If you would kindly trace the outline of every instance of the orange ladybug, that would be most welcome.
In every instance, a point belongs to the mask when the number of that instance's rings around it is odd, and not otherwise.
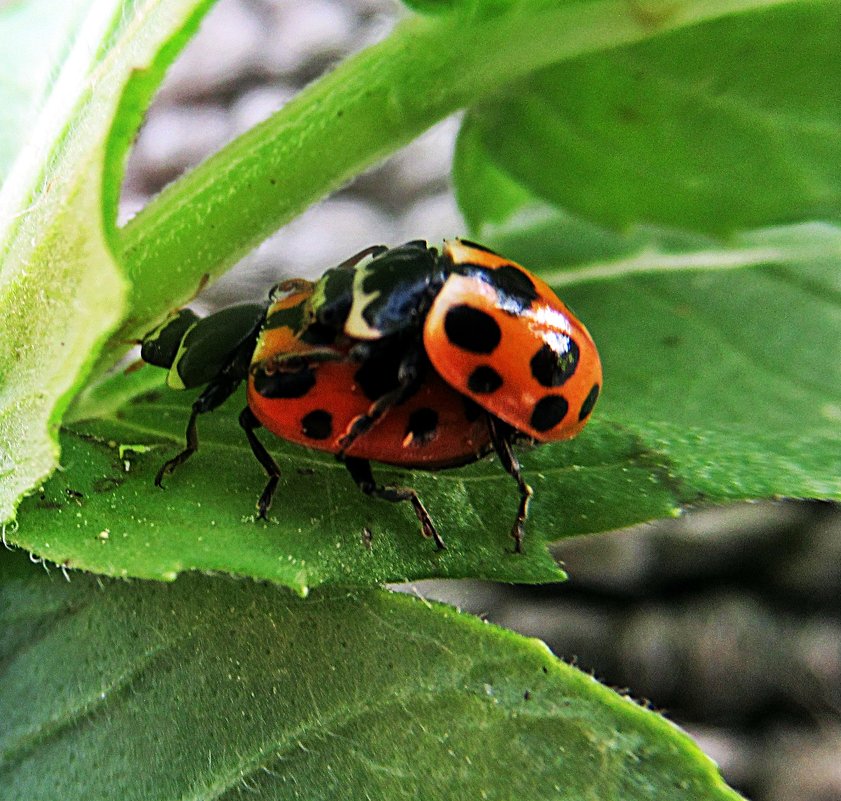
[[[521,497],[511,534],[520,552],[531,489],[524,480],[512,444],[521,438],[536,443],[568,439],[580,432],[595,406],[602,383],[601,363],[591,336],[544,281],[489,249],[466,240],[446,241],[441,252],[418,239],[396,248],[370,247],[325,274],[315,283],[295,278],[277,285],[264,306],[248,304],[220,311],[201,320],[181,310],[143,339],[143,360],[170,369],[170,386],[182,388],[206,384],[187,425],[187,447],[158,471],[157,484],[197,449],[196,417],[220,404],[246,378],[248,404],[239,417],[253,452],[270,477],[257,505],[261,518],[267,516],[281,471],[254,432],[261,425],[284,439],[336,454],[365,494],[391,501],[410,501],[424,533],[444,549],[444,542],[414,489],[378,484],[371,473],[370,460],[424,471],[460,466],[495,450],[504,469],[516,480]]]

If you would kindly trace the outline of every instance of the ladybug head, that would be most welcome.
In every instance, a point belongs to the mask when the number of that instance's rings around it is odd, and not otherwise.
[[[145,335],[141,341],[141,357],[144,362],[159,367],[168,368],[172,366],[186,334],[199,319],[198,315],[189,309],[179,309],[172,313],[157,327]]]

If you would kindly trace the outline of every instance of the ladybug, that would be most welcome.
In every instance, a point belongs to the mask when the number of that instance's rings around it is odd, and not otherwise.
[[[462,466],[493,452],[518,485],[520,500],[511,534],[520,553],[531,490],[523,477],[512,444],[521,440],[538,443],[573,438],[588,421],[603,382],[599,356],[591,336],[546,283],[517,264],[476,243],[458,239],[445,242],[440,252],[420,239],[394,248],[371,246],[326,273],[316,282],[293,278],[274,286],[265,302],[238,304],[201,318],[188,309],[179,309],[141,340],[141,359],[168,370],[167,385],[178,390],[205,387],[194,403],[187,427],[185,449],[161,467],[154,482],[158,485],[198,449],[197,417],[222,403],[246,380],[248,402],[238,418],[253,452],[270,479],[257,503],[260,518],[266,518],[280,477],[280,468],[254,432],[262,426],[283,439],[335,454],[365,494],[392,502],[410,501],[425,536],[446,547],[417,493],[412,488],[379,484],[373,477],[370,461],[427,471]]]

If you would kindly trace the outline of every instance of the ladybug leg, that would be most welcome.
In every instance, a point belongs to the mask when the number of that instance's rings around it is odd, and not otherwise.
[[[197,419],[199,415],[213,410],[223,403],[234,392],[241,382],[241,378],[234,378],[223,376],[209,384],[193,404],[186,431],[186,448],[164,464],[157,473],[155,480],[155,485],[161,488],[163,479],[191,457],[198,449]]]
[[[201,412],[198,408],[199,403],[197,400],[193,405],[186,431],[186,448],[173,458],[168,461],[161,467],[156,475],[154,482],[156,486],[161,487],[164,476],[171,474],[176,468],[188,460],[198,448],[197,426],[196,421],[197,417]]]
[[[398,369],[398,386],[380,397],[371,405],[366,413],[355,418],[347,430],[339,439],[338,443],[340,448],[338,455],[341,459],[350,446],[360,437],[372,429],[375,425],[391,408],[404,402],[416,392],[424,376],[423,363],[420,350],[412,350],[401,362]]]
[[[387,247],[383,245],[374,245],[364,249],[350,257],[338,265],[335,269],[344,270],[351,270],[361,261],[368,256],[377,256],[387,251]]]
[[[496,418],[488,415],[488,427],[492,443],[502,465],[506,472],[516,480],[520,494],[520,499],[517,517],[511,531],[511,535],[515,542],[514,553],[521,553],[524,534],[524,525],[527,517],[529,503],[534,491],[523,479],[519,462],[512,448],[514,429]]]
[[[269,479],[258,501],[257,506],[260,518],[267,520],[268,511],[271,506],[280,476],[280,468],[254,433],[255,429],[261,427],[261,424],[247,405],[242,411],[239,417],[239,423],[245,433],[253,453],[267,474]]]
[[[421,530],[424,537],[433,539],[439,550],[444,550],[446,546],[414,489],[389,485],[381,485],[376,483],[368,460],[351,457],[339,458],[344,463],[353,479],[364,493],[369,496],[393,502],[410,501],[421,526]]]
[[[386,394],[373,403],[369,408],[368,412],[355,418],[345,433],[339,439],[340,450],[338,454],[341,458],[347,449],[361,436],[370,431],[381,418],[394,406],[400,403],[413,393],[399,388]]]

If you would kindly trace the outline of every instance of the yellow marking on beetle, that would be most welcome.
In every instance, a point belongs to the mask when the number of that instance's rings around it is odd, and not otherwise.
[[[491,269],[512,264],[510,260],[480,248],[466,244],[460,239],[445,240],[442,254],[456,264],[470,263]]]
[[[352,304],[345,325],[345,333],[352,338],[367,340],[374,340],[382,337],[382,332],[370,326],[363,317],[363,311],[381,294],[378,290],[367,294],[362,287],[365,279],[371,272],[365,268],[357,268],[354,275]]]
[[[142,344],[145,342],[153,342],[160,338],[160,336],[164,329],[169,326],[172,321],[178,316],[179,312],[175,311],[176,312],[170,312],[164,320],[160,324],[150,331],[145,334],[142,338],[132,344]]]
[[[305,302],[303,315],[304,319],[303,327],[305,328],[316,320],[316,313],[319,308],[326,303],[326,286],[328,273],[317,281],[314,285],[311,293]]]
[[[187,329],[181,339],[178,350],[167,375],[167,385],[171,388],[177,390],[184,390],[186,386],[178,372],[178,366],[180,361],[187,349],[185,343],[189,334],[195,327],[198,321],[196,321]]]

